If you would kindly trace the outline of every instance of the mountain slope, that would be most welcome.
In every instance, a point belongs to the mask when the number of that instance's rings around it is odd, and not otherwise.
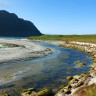
[[[0,13],[0,36],[16,37],[22,37],[35,36],[39,36],[43,34],[41,33],[40,32],[35,26],[32,22],[25,20],[24,20],[20,18],[18,18],[18,16],[12,13],[6,12],[8,11],[1,10]]]

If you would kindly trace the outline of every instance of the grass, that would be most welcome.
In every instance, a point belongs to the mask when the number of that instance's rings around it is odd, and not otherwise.
[[[93,85],[83,87],[76,92],[75,94],[78,94],[75,96],[96,96],[96,84],[91,84]]]
[[[6,79],[10,79],[14,77],[11,75],[7,76],[4,76],[1,78]]]
[[[34,36],[28,37],[28,39],[32,39],[41,40],[53,40],[66,41],[76,41],[85,42],[96,43],[96,35],[44,35],[40,36]]]
[[[0,43],[1,44],[5,47],[19,47],[19,45],[8,43]]]

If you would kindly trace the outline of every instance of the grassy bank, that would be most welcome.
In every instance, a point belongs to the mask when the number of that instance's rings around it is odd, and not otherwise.
[[[96,35],[43,35],[41,36],[32,36],[27,38],[31,39],[44,40],[55,40],[66,41],[64,40],[71,41],[76,41],[85,42],[96,43]]]
[[[93,84],[89,86],[82,87],[77,91],[75,96],[96,96],[96,84]]]

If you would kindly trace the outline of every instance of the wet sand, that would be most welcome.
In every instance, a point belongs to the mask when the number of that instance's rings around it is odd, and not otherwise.
[[[51,55],[52,54],[56,51],[50,48],[47,48],[36,44],[30,40],[26,39],[0,39],[0,62],[1,64],[4,63],[18,61],[22,60],[26,60],[30,59],[39,58]]]

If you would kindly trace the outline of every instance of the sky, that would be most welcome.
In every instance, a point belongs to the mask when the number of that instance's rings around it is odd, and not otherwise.
[[[7,10],[9,12],[14,13],[18,15],[18,17],[22,18],[26,20],[28,20],[34,23],[36,27],[40,30],[41,33],[46,34],[53,34],[53,35],[57,34],[62,35],[79,34],[79,35],[84,34],[96,34],[96,0],[0,0],[0,10]]]

